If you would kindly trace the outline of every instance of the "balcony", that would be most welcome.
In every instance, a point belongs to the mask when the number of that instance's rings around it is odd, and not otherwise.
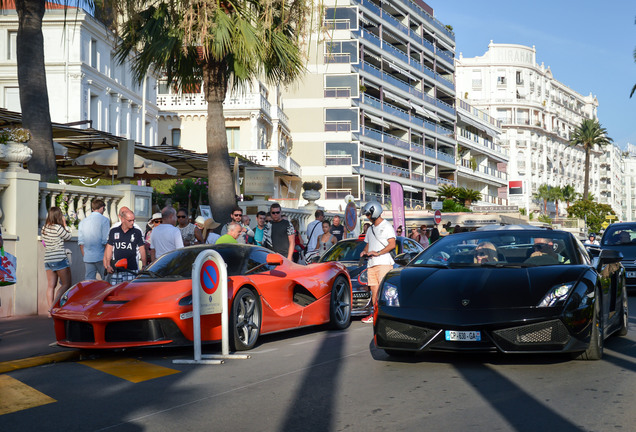
[[[247,158],[251,161],[262,166],[282,169],[295,175],[300,176],[300,165],[289,156],[285,155],[283,152],[276,150],[263,149],[261,150],[234,150],[239,154]]]
[[[377,201],[383,204],[387,204],[391,203],[391,196],[384,194],[369,192],[365,192],[363,195],[363,200],[367,202],[372,201]],[[406,196],[404,198],[404,206],[410,209],[421,208],[425,208],[425,203],[421,200],[413,199]]]

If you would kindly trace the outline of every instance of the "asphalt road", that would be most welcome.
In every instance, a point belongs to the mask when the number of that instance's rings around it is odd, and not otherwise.
[[[594,362],[576,361],[565,357],[431,354],[398,362],[372,346],[372,327],[356,321],[344,332],[308,329],[265,337],[248,360],[229,360],[223,365],[184,365],[171,363],[175,358],[193,358],[191,349],[136,350],[85,357],[83,362],[55,364],[16,371],[0,376],[0,383],[15,389],[10,404],[5,393],[0,401],[0,431],[353,431],[411,430],[434,431],[631,431],[636,429],[636,412],[633,408],[636,392],[636,298],[630,298],[631,322],[635,329],[626,337],[607,340],[604,360]],[[220,346],[206,347],[203,352],[213,352]]]

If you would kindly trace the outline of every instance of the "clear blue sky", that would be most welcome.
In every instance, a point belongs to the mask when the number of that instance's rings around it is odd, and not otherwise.
[[[583,95],[591,93],[597,96],[599,103],[598,114],[601,125],[606,128],[610,137],[623,149],[628,142],[636,145],[636,94],[630,99],[629,94],[636,81],[636,66],[633,55],[636,44],[636,1],[612,0],[606,2],[583,0],[537,0],[530,2],[491,0],[424,0],[435,10],[435,17],[443,23],[453,26],[456,37],[456,54],[463,53],[464,57],[482,56],[487,50],[490,40],[496,43],[512,43],[536,47],[537,63],[551,67],[554,78]]]

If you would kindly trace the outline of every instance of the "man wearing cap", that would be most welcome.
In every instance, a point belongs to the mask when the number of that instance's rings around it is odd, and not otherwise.
[[[103,215],[105,208],[105,204],[103,200],[96,199],[91,202],[92,212],[79,223],[78,232],[78,243],[85,265],[85,279],[90,280],[95,280],[98,272],[103,278],[105,268],[103,262],[104,254],[110,227],[110,220]]]

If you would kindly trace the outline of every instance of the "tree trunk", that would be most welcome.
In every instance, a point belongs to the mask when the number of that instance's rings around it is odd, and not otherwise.
[[[547,214],[547,199],[544,199],[544,214],[548,215]]]
[[[590,157],[591,147],[587,145],[585,145],[585,161],[584,166],[585,170],[584,179],[584,192],[583,199],[587,201],[589,194],[589,177],[590,161]]]
[[[42,24],[42,19],[45,12],[45,0],[16,0],[15,5],[19,21],[16,47],[18,71],[18,79],[23,127],[30,130],[32,137],[28,144],[33,151],[33,155],[28,164],[29,172],[38,173],[42,176],[42,181],[57,181],[57,169],[52,138],[52,131],[45,69]]]
[[[206,138],[208,157],[208,196],[213,215],[215,220],[222,223],[229,222],[232,209],[236,204],[236,197],[232,174],[230,166],[223,108],[223,103],[227,89],[227,80],[224,74],[224,64],[209,62],[203,68],[204,89],[207,106]]]

